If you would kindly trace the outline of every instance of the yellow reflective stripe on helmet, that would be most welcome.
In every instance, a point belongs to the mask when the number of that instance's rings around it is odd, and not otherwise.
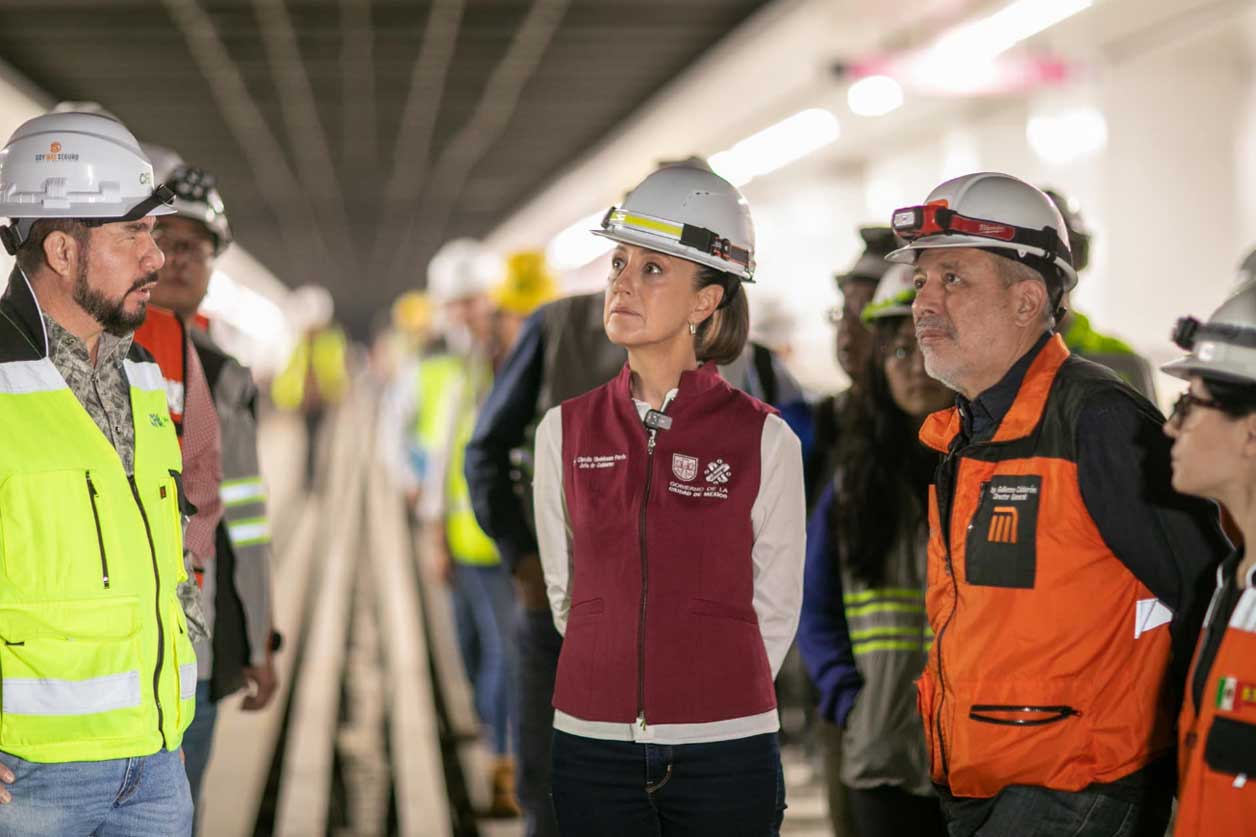
[[[923,600],[925,594],[921,589],[903,588],[876,588],[842,595],[845,604],[860,604],[883,598],[913,600]]]
[[[227,527],[228,536],[233,546],[238,548],[270,541],[270,534],[268,520],[264,517],[256,517],[229,523]]]
[[[220,490],[220,497],[225,507],[232,507],[263,502],[266,498],[265,487],[261,477],[251,477],[222,482]]]
[[[659,233],[673,237],[679,240],[683,231],[683,225],[666,220],[641,214],[632,214],[619,210],[611,214],[610,223],[638,229],[653,233]]]
[[[140,675],[138,669],[128,672],[79,680],[44,678],[4,678],[2,684],[4,702],[3,709],[5,715],[52,716],[85,715],[138,707],[141,703]]]

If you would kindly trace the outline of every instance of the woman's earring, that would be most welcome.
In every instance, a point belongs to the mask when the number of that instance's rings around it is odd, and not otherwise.
[[[696,324],[692,322],[688,322],[689,333],[692,335],[696,335]]]

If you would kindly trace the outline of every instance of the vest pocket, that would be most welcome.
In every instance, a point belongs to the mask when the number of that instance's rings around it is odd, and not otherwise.
[[[1041,726],[1061,721],[1082,713],[1069,706],[1026,706],[991,704],[974,704],[969,710],[969,718],[974,721],[1005,726]]]
[[[0,485],[0,548],[4,580],[26,598],[58,600],[66,597],[99,595],[107,586],[107,547],[111,539],[105,529],[112,521],[105,483],[83,470],[54,471],[15,474]]]
[[[26,752],[39,760],[40,750],[54,743],[64,747],[67,742],[83,742],[89,746],[78,752],[80,757],[91,752],[89,742],[141,737],[151,731],[146,719],[138,624],[139,597],[124,597],[103,602],[81,601],[57,602],[35,605],[9,605],[0,609],[0,748],[20,756]]]
[[[968,527],[965,544],[965,578],[968,584],[1019,589],[1033,589],[1036,572],[1036,528],[1042,477],[1037,475],[997,475],[982,486],[978,507]]]
[[[189,637],[186,619],[182,606],[176,601],[171,607],[167,624],[173,628],[174,638],[174,650],[172,664],[177,673],[178,693],[177,729],[180,735],[190,724],[194,717],[196,692],[198,681],[198,668],[196,654]]]
[[[1245,775],[1256,783],[1256,725],[1221,716],[1215,716],[1205,744],[1204,759],[1210,769],[1217,772],[1236,776]]]

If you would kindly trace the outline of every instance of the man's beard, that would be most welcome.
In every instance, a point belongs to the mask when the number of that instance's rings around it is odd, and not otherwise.
[[[117,300],[112,300],[100,292],[90,287],[87,278],[86,260],[84,259],[74,285],[73,298],[76,303],[102,325],[105,331],[115,336],[124,336],[132,333],[144,322],[147,312],[147,302],[141,302],[135,311],[128,313],[125,309],[126,298],[132,291],[157,281],[157,274],[154,272],[138,280]]]

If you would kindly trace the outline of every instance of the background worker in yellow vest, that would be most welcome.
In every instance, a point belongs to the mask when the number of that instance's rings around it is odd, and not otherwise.
[[[287,366],[272,383],[272,400],[279,409],[287,411],[301,411],[306,423],[306,485],[314,491],[321,428],[326,412],[340,403],[348,389],[347,356],[347,341],[343,330],[333,322],[334,303],[329,291],[321,286],[307,285],[294,290],[291,299],[294,320],[303,333],[294,347]]]
[[[191,509],[182,498],[180,453],[161,374],[151,356],[132,341],[164,258],[151,236],[156,214],[169,214],[170,190],[155,186],[152,165],[122,123],[99,114],[57,113],[34,118],[18,128],[0,155],[0,215],[9,219],[0,236],[17,263],[0,306],[0,499],[5,530],[0,552],[0,757],[6,780],[17,779],[0,810],[0,833],[7,835],[96,834],[190,834],[193,806],[178,750],[195,708],[196,664],[189,627],[175,589],[187,580],[182,554],[182,522]]]
[[[513,594],[510,578],[492,542],[476,524],[463,471],[464,455],[479,405],[491,385],[494,307],[489,290],[501,277],[500,263],[478,243],[464,239],[448,242],[434,257],[428,269],[428,292],[438,306],[445,342],[444,350],[419,360],[414,433],[425,463],[420,511],[427,554],[434,570],[450,587],[459,646],[494,762],[491,769],[492,815],[513,816],[519,812],[514,797],[511,752],[511,693],[515,656],[510,634]]]

